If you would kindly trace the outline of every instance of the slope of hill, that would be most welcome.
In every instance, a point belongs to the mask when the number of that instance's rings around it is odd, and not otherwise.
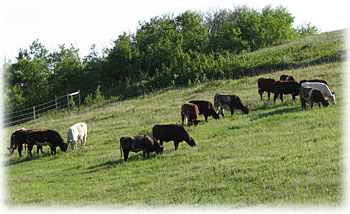
[[[288,94],[284,103],[267,101],[267,94],[262,102],[257,91],[257,79],[262,76],[247,77],[235,80],[219,80],[188,87],[164,90],[133,99],[97,107],[87,108],[75,111],[47,115],[32,123],[22,124],[21,127],[32,128],[55,129],[65,138],[69,127],[75,123],[83,121],[88,125],[87,145],[83,147],[79,144],[76,150],[60,151],[55,155],[48,155],[49,148],[44,146],[44,153],[36,155],[32,158],[5,155],[7,202],[10,206],[27,205],[102,205],[122,206],[127,205],[159,206],[164,205],[218,205],[234,207],[257,205],[277,206],[296,205],[340,206],[345,197],[343,183],[344,177],[342,133],[343,97],[342,63],[336,62],[297,69],[264,74],[277,80],[282,73],[292,74],[297,80],[317,78],[327,80],[336,94],[337,104],[320,108],[316,105],[313,109],[302,110],[299,99],[294,104]],[[247,116],[238,110],[232,117],[228,112],[218,120],[211,119],[194,127],[185,127],[198,145],[192,148],[184,142],[180,143],[179,149],[174,151],[173,142],[165,143],[165,152],[161,155],[152,155],[144,160],[141,153],[131,153],[127,164],[122,161],[119,149],[119,137],[141,134],[151,134],[153,125],[161,123],[181,123],[180,107],[183,103],[193,99],[202,99],[212,101],[217,92],[238,94],[251,110]],[[7,134],[4,147],[9,145],[9,136]],[[18,127],[12,127],[6,130],[10,133]]]

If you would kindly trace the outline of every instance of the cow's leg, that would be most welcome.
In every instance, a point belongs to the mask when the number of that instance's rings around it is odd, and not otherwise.
[[[178,146],[179,146],[179,142],[178,141],[174,141],[175,150],[177,150]]]
[[[182,113],[181,115],[182,125],[184,125],[185,117]]]
[[[56,154],[56,147],[54,146],[51,147],[50,145],[51,150],[51,154],[54,154],[52,155]]]
[[[221,114],[224,118],[224,108],[222,107],[220,107],[219,114]]]
[[[147,157],[146,156],[146,151],[143,151],[143,158]]]
[[[85,145],[86,144],[86,140],[87,136],[85,134],[83,137],[82,145]]]
[[[313,107],[313,101],[311,101],[310,104],[311,110]]]
[[[276,101],[279,94],[277,93],[275,93],[274,98],[274,105]]]
[[[127,162],[128,158],[129,151],[124,151],[124,161]]]
[[[293,101],[295,104],[295,99],[296,95],[294,94],[292,94]]]
[[[23,146],[24,145],[20,144],[18,146],[18,152],[20,157],[22,157],[21,151],[22,153]]]
[[[261,100],[263,100],[263,97],[262,96],[264,92],[263,90],[258,90],[258,92],[260,96]]]
[[[318,104],[319,108],[321,108],[321,103],[319,101]]]
[[[280,99],[282,103],[283,101],[283,93],[280,93]]]
[[[270,100],[270,92],[268,92],[268,100]]]
[[[31,152],[33,147],[33,143],[29,143],[28,146],[28,153],[31,158],[32,156],[32,152]]]
[[[206,123],[208,120],[208,115],[206,114],[204,114],[205,118]]]
[[[230,108],[231,112],[231,115],[234,115],[234,107],[231,106]]]
[[[301,106],[304,110],[306,107],[306,100],[305,100],[302,98],[300,100],[301,102]]]

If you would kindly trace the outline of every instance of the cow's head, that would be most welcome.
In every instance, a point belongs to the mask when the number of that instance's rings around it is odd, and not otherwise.
[[[66,152],[68,148],[68,144],[64,142],[60,143],[62,144],[59,144],[60,149],[64,152]]]
[[[216,110],[214,106],[211,110],[211,115],[212,115],[214,119],[219,119],[219,115],[217,110]]]
[[[199,120],[195,119],[194,122],[195,127],[197,125],[201,122],[203,121]]]
[[[329,101],[325,99],[324,98],[321,102],[324,107],[327,107],[329,105]]]
[[[249,113],[249,109],[248,106],[243,106],[241,109],[244,114],[248,114]]]
[[[333,95],[332,93],[331,96],[330,95],[329,100],[333,103],[331,104],[336,104],[335,97],[334,93]]]
[[[190,147],[196,146],[195,140],[191,137],[190,137],[189,141],[186,141],[188,145],[192,146]]]
[[[159,154],[163,153],[164,149],[164,146],[161,146],[158,142],[154,142],[153,148],[156,153]]]

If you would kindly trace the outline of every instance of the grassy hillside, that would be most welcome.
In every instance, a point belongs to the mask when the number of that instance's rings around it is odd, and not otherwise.
[[[344,176],[342,134],[343,101],[342,90],[342,64],[337,62],[294,70],[280,71],[263,75],[278,79],[281,74],[286,73],[292,74],[297,80],[313,78],[326,79],[336,93],[337,104],[325,108],[316,106],[302,111],[299,99],[294,105],[289,94],[283,104],[278,100],[275,105],[265,97],[261,102],[257,90],[257,80],[260,76],[231,80],[218,80],[190,87],[164,90],[135,99],[110,104],[102,107],[88,108],[73,112],[52,114],[37,120],[36,124],[29,123],[20,125],[27,128],[48,128],[58,130],[65,139],[69,127],[74,123],[84,121],[88,126],[87,146],[83,147],[79,144],[76,151],[59,152],[53,156],[48,154],[49,148],[44,148],[44,154],[36,155],[32,158],[5,155],[5,168],[7,179],[7,202],[10,206],[23,205],[108,205],[116,206],[135,205],[227,205],[233,207],[260,205],[274,206],[301,205],[336,206],[343,204],[344,196],[343,180]],[[247,116],[238,111],[232,117],[227,110],[225,117],[218,120],[211,119],[195,127],[186,128],[192,137],[196,140],[197,146],[192,148],[184,142],[180,143],[179,149],[175,152],[173,142],[165,143],[165,153],[158,156],[154,154],[149,158],[144,159],[141,153],[131,153],[126,164],[121,159],[119,148],[119,137],[141,134],[151,134],[153,125],[160,123],[181,123],[180,108],[183,103],[192,99],[204,99],[213,102],[213,97],[217,92],[238,94],[252,110]],[[9,144],[9,135],[3,140],[6,148]],[[9,134],[19,126],[7,130]]]

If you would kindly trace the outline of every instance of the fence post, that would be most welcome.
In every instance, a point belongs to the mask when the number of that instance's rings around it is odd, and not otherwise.
[[[36,117],[35,110],[35,106],[33,106],[33,115],[34,123],[36,123]]]
[[[67,92],[67,99],[68,111],[70,109],[69,98],[69,94]]]
[[[79,100],[79,107],[80,109],[81,101],[80,90],[78,90]]]

